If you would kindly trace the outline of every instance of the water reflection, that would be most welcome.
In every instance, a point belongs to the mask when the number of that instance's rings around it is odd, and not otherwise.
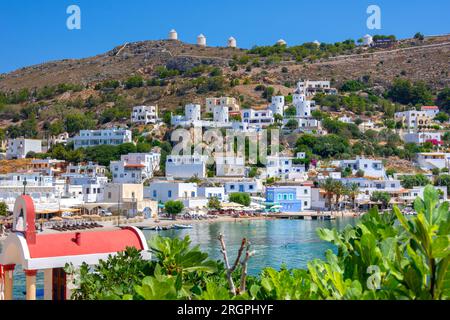
[[[356,220],[351,218],[344,218],[331,221],[283,220],[270,220],[231,222],[224,222],[197,224],[191,229],[160,231],[144,231],[147,240],[157,235],[168,237],[184,237],[189,234],[193,245],[198,245],[214,259],[222,260],[222,256],[217,238],[219,233],[223,233],[226,243],[229,257],[233,262],[241,243],[242,238],[247,237],[251,242],[256,254],[249,262],[249,274],[258,274],[264,267],[272,267],[278,270],[284,263],[289,268],[305,268],[308,261],[318,258],[323,258],[327,249],[335,249],[331,244],[321,241],[315,232],[317,228],[336,228],[341,230],[348,225],[354,225]],[[14,299],[25,299],[25,277],[21,268],[17,265],[14,277]],[[43,288],[43,273],[38,271],[37,280],[37,288]]]

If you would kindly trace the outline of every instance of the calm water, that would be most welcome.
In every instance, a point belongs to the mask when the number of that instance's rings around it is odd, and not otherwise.
[[[229,259],[234,262],[243,237],[247,238],[251,241],[253,249],[257,252],[251,259],[249,265],[249,273],[254,275],[259,273],[262,268],[269,267],[279,269],[282,264],[286,264],[288,268],[305,268],[308,261],[318,258],[323,258],[326,249],[334,249],[333,245],[319,239],[316,233],[316,228],[336,228],[341,230],[348,224],[354,225],[356,220],[352,218],[344,218],[331,221],[282,220],[230,222],[222,222],[206,224],[196,224],[192,229],[160,231],[144,231],[145,236],[149,239],[157,235],[168,237],[183,237],[189,235],[193,245],[198,245],[214,259],[222,259],[219,243],[217,239],[219,232],[223,234],[226,242]],[[25,277],[23,272],[18,266],[15,271],[14,284],[14,294],[16,299],[24,299],[25,283]],[[37,288],[43,288],[43,273],[39,272],[37,276]]]

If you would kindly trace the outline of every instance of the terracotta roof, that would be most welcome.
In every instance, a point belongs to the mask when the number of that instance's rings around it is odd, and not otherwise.
[[[129,164],[125,165],[125,168],[143,168],[146,166],[143,164]]]
[[[424,106],[420,109],[425,110],[436,110],[440,108],[437,106]]]

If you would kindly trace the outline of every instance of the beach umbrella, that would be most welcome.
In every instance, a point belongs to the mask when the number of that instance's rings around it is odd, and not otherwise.
[[[51,221],[62,221],[64,220],[60,217],[54,217],[49,220]]]
[[[77,216],[79,215],[75,216],[72,216],[72,218],[76,220],[80,220],[84,218],[81,216]]]
[[[74,218],[70,216],[66,216],[62,218],[65,220],[74,220]]]

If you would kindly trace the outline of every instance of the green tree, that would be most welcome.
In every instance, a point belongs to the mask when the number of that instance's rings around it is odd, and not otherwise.
[[[439,107],[448,112],[450,111],[450,88],[448,87],[439,92],[436,102]]]
[[[285,127],[289,129],[289,130],[293,130],[297,129],[299,125],[297,120],[293,119],[289,119],[285,126]]]
[[[407,189],[411,189],[414,187],[421,186],[425,186],[429,184],[430,182],[428,178],[422,174],[418,174],[416,175],[408,175],[402,176],[400,177],[401,183],[402,186]]]
[[[371,197],[371,201],[376,202],[381,202],[382,205],[385,209],[389,204],[391,199],[391,195],[387,192],[376,191],[372,193]]]
[[[8,207],[6,203],[4,202],[0,202],[0,216],[4,216],[3,217],[7,216],[8,212]]]
[[[221,204],[218,198],[217,197],[213,197],[208,200],[208,202],[207,207],[211,209],[220,210],[221,206]]]
[[[231,193],[229,196],[229,201],[232,202],[240,204],[244,206],[249,206],[251,202],[251,200],[249,194],[241,192],[237,193]]]
[[[130,89],[134,88],[141,87],[144,85],[144,81],[142,77],[138,75],[136,75],[127,79],[124,84],[126,89]]]
[[[172,215],[172,219],[175,220],[177,215],[181,213],[182,212],[184,208],[184,204],[180,201],[175,201],[169,200],[171,201],[167,201],[164,206],[165,210],[168,214]]]
[[[438,176],[435,181],[435,186],[446,186],[448,194],[450,194],[450,175],[446,174],[443,174]]]

